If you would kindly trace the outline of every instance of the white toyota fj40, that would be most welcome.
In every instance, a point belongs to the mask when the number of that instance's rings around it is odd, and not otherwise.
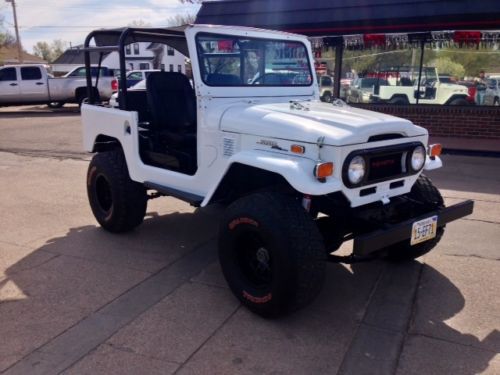
[[[473,201],[468,201],[445,208],[441,194],[421,172],[441,167],[440,146],[427,146],[428,132],[406,120],[350,107],[342,102],[326,103],[319,102],[319,90],[313,71],[311,48],[306,37],[286,33],[245,28],[196,25],[182,28],[99,30],[87,36],[85,48],[88,65],[90,53],[120,52],[122,70],[119,95],[119,108],[105,107],[95,96],[90,75],[87,104],[82,106],[84,144],[86,151],[95,153],[88,169],[87,186],[90,205],[97,220],[104,229],[113,232],[130,231],[143,221],[148,199],[161,195],[172,196],[202,207],[214,203],[228,205],[220,223],[219,256],[225,278],[237,298],[255,313],[269,317],[279,316],[304,306],[316,296],[323,283],[326,260],[346,263],[380,257],[402,260],[414,259],[430,251],[440,240],[446,223],[472,213]],[[182,73],[158,72],[148,75],[145,90],[128,91],[126,85],[125,45],[143,41],[167,44],[191,58],[194,86]],[[331,254],[345,241],[353,238],[353,254],[342,257]]]
[[[469,105],[467,98],[469,94],[466,86],[461,85],[441,80],[436,67],[423,67],[421,73],[418,67],[413,68],[409,67],[398,67],[386,70],[383,70],[378,73],[379,77],[386,78],[379,81],[375,86],[374,92],[370,97],[370,102],[404,105],[417,103],[417,95],[419,104],[454,105],[458,105],[465,106]],[[419,77],[421,77],[419,86]]]

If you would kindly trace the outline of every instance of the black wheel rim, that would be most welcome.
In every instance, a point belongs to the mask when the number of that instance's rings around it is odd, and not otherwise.
[[[272,281],[272,258],[271,253],[258,233],[254,232],[248,232],[239,236],[236,242],[236,262],[244,277],[257,289],[263,289],[268,288]]]
[[[103,212],[107,213],[111,210],[113,203],[112,196],[111,187],[107,179],[104,175],[98,175],[96,178],[95,189],[96,197],[100,208]]]

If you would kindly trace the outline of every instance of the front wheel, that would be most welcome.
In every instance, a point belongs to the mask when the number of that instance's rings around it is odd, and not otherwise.
[[[419,244],[413,245],[410,244],[410,240],[403,241],[390,246],[385,249],[387,259],[394,261],[407,261],[415,259],[431,251],[439,242],[444,232],[444,226],[437,229],[436,237]],[[443,199],[438,189],[434,186],[429,178],[422,174],[418,179],[408,196],[411,199],[425,205],[430,211],[445,207]]]
[[[332,101],[332,95],[328,92],[324,94],[322,98],[322,101],[327,103],[331,103]]]
[[[147,204],[147,193],[144,186],[130,179],[125,159],[122,150],[120,149],[95,154],[90,163],[87,176],[87,192],[91,208],[95,217],[101,226],[108,231],[117,233],[129,231],[141,224],[145,216]]]
[[[297,199],[277,193],[265,192],[253,194],[238,200],[228,207],[221,223],[219,235],[219,257],[223,273],[232,291],[239,300],[253,312],[264,317],[277,317],[294,311],[308,304],[320,291],[324,281],[326,256],[320,233],[312,218],[303,208]]]
[[[462,98],[458,98],[453,100],[449,103],[449,105],[458,106],[468,106],[469,104],[469,103],[466,99]]]

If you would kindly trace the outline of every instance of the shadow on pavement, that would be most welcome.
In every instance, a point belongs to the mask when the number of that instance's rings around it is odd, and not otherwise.
[[[70,229],[66,235],[51,240],[6,270],[6,279],[0,282],[0,288],[9,287],[16,291],[8,301],[0,301],[0,371],[4,370],[31,352],[150,276],[203,244],[214,240],[217,232],[218,213],[199,210],[195,213],[174,213],[162,216],[151,213],[140,228],[128,234],[114,235],[94,226],[87,226]],[[350,268],[336,264],[329,265],[325,289],[311,306],[287,318],[276,321],[257,319],[250,314],[240,314],[240,318],[250,320],[258,332],[265,327],[287,332],[292,343],[295,337],[300,336],[300,341],[323,347],[311,360],[328,363],[332,348],[340,345],[339,356],[343,356],[351,340],[355,328],[361,321],[368,297],[379,274],[385,269],[398,266],[381,262],[355,264]],[[479,342],[476,337],[460,333],[446,325],[445,321],[462,310],[465,302],[461,293],[445,276],[427,265],[423,271],[432,275],[440,294],[444,295],[446,303],[438,304],[434,310],[433,325],[452,336],[456,342],[468,341]],[[490,359],[483,358],[475,364],[475,358],[469,358],[469,367],[479,372],[487,368]],[[239,332],[244,323],[238,322],[233,332],[229,334],[230,340],[246,340],[244,332]],[[292,351],[280,361],[297,361],[296,354]],[[255,347],[254,351],[264,350],[272,351],[277,349]],[[233,297],[228,294],[227,303],[234,304]],[[210,315],[211,311],[208,307],[204,314]],[[168,336],[169,332],[159,332],[159,334]],[[191,324],[205,324],[201,321]]]
[[[70,229],[64,236],[51,239],[34,251],[5,270],[5,279],[0,278],[0,338],[0,372],[37,348],[156,272],[174,262],[202,244],[213,239],[217,221],[210,212],[176,213],[160,216],[154,212],[148,214],[143,224],[132,232],[121,235],[114,235],[92,225]]]

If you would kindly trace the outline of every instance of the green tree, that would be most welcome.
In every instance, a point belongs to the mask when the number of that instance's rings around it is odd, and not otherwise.
[[[465,73],[465,68],[459,63],[453,61],[449,58],[445,57],[440,57],[431,62],[431,65],[436,67],[440,75],[441,74],[448,74],[452,76],[456,77],[460,79],[464,77]]]

